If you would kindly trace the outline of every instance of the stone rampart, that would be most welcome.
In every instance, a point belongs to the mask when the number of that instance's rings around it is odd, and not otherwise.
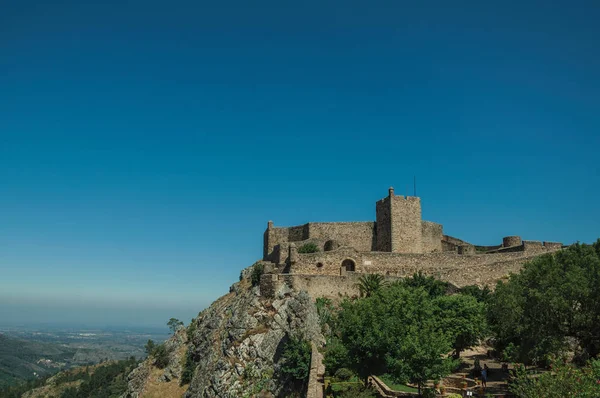
[[[375,249],[375,222],[333,222],[331,223],[309,223],[308,228],[309,232],[308,239],[317,240],[321,243],[319,246],[321,250],[324,250],[324,245],[327,240],[335,240],[342,246],[350,246],[359,251],[370,251]]]
[[[475,250],[478,252],[486,252],[496,250],[502,248],[502,247],[501,243],[500,245],[475,245]]]
[[[325,370],[322,362],[323,360],[323,355],[318,351],[317,346],[313,343],[311,343],[312,350],[310,367],[309,374],[309,379],[307,385],[306,398],[324,398],[324,372]]]
[[[349,274],[347,265],[350,261],[353,265],[354,274],[374,273],[387,276],[406,277],[420,271],[426,274],[440,278],[460,287],[471,284],[485,285],[494,283],[511,272],[518,272],[523,263],[550,250],[527,252],[520,251],[505,253],[479,254],[468,254],[462,255],[451,252],[423,254],[376,252],[359,252],[351,248],[345,247],[333,251],[305,254],[299,254],[298,261],[286,270],[290,274],[328,276],[341,276]]]
[[[427,221],[422,221],[422,249],[423,253],[442,252],[442,247],[443,225]]]
[[[519,246],[522,244],[522,240],[520,236],[508,236],[503,238],[503,241],[502,246],[505,247]]]
[[[360,251],[370,251],[375,249],[375,239],[376,235],[375,226],[375,222],[348,222],[312,223],[290,227],[274,227],[271,222],[264,234],[263,260],[279,263],[285,262],[287,258],[285,251],[289,244],[293,242],[299,247],[306,243],[313,243],[317,245],[320,250],[325,250],[325,244],[329,241],[335,241],[340,246],[350,246],[355,248]]]
[[[267,297],[274,297],[279,289],[284,285],[296,291],[305,291],[314,299],[321,297],[337,300],[343,297],[358,297],[360,293],[357,285],[362,274],[350,273],[344,276],[314,275],[290,274],[266,274],[261,277],[260,286],[261,295]],[[384,278],[390,282],[400,279],[392,276]]]
[[[455,252],[457,251],[459,246],[469,245],[471,244],[467,242],[457,238],[447,235],[442,235],[441,242],[442,247],[442,251],[448,251]]]
[[[494,250],[490,250],[488,253],[507,253],[516,252],[539,253],[550,252],[558,250],[562,248],[562,243],[558,242],[551,242],[529,241],[523,240],[519,245],[504,247],[500,247]]]
[[[563,246],[564,245],[560,242],[551,242],[545,241],[544,240],[543,245],[547,250],[557,250],[562,248]]]

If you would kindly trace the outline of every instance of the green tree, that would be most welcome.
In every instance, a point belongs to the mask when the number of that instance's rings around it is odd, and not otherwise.
[[[476,285],[469,285],[460,289],[459,293],[464,295],[468,295],[474,297],[477,301],[482,302],[487,302],[491,295],[491,290],[487,285],[482,288]]]
[[[315,305],[316,307],[320,325],[323,333],[327,335],[331,329],[333,325],[333,315],[335,311],[332,301],[329,299],[320,297],[316,299]]]
[[[349,353],[347,348],[337,336],[333,336],[328,339],[326,346],[326,354],[323,359],[323,363],[325,367],[326,372],[331,375],[335,374],[339,369],[346,368],[351,366],[349,359]]]
[[[291,376],[297,381],[302,383],[308,380],[311,358],[311,346],[308,341],[292,337],[285,343],[283,351],[281,370],[283,374]]]
[[[167,324],[172,332],[175,333],[180,326],[183,326],[183,322],[178,319],[174,318],[170,318],[170,319],[167,323]]]
[[[519,274],[511,276],[507,283],[499,282],[489,302],[488,317],[493,330],[497,336],[498,348],[501,350],[509,346],[513,347],[513,359],[529,363],[547,363],[549,359],[571,348],[566,345],[569,340],[577,342],[585,356],[594,359],[600,352],[600,335],[597,328],[600,323],[600,240],[593,245],[577,244],[556,253],[541,256],[526,264]]]
[[[156,346],[153,340],[149,339],[144,348],[148,356],[153,355]]]
[[[156,347],[153,353],[154,357],[154,364],[160,369],[162,369],[166,367],[169,363],[170,352],[167,348],[165,344],[164,343],[157,346]]]
[[[342,303],[336,322],[337,335],[332,340],[335,349],[327,348],[324,362],[339,366],[344,362],[344,367],[348,367],[366,381],[368,375],[389,373],[400,382],[414,382],[421,388],[428,379],[441,377],[447,374],[454,363],[453,359],[443,356],[452,349],[452,342],[449,333],[440,333],[438,324],[435,319],[436,307],[432,296],[422,287],[414,288],[400,282],[379,290],[369,297],[353,301],[347,300]],[[347,359],[342,359],[345,350]],[[337,347],[338,343],[344,348]]]
[[[260,284],[261,276],[263,275],[264,271],[264,265],[262,262],[258,262],[253,265],[250,277],[252,285],[253,286],[257,286]]]
[[[522,366],[516,368],[516,377],[514,377],[509,386],[510,391],[520,398],[591,398],[600,396],[600,360],[589,362],[584,368],[579,368],[571,364],[566,364],[560,361],[555,362],[551,372],[547,372],[537,375],[528,374]]]
[[[359,277],[359,282],[355,284],[358,288],[360,292],[361,297],[369,297],[375,293],[385,285],[385,277],[379,274],[367,274]]]
[[[435,299],[435,304],[438,308],[436,318],[439,323],[439,330],[449,334],[452,341],[452,345],[454,350],[454,358],[459,358],[461,351],[477,344],[485,335],[488,329],[487,325],[485,304],[476,300],[473,296],[459,294],[450,296],[441,296]]]
[[[435,297],[440,296],[445,294],[448,289],[448,283],[435,278],[432,276],[427,276],[420,271],[416,272],[418,273],[414,273],[412,277],[406,278],[399,283],[409,287],[413,287],[416,288],[421,287],[427,291],[429,295]]]

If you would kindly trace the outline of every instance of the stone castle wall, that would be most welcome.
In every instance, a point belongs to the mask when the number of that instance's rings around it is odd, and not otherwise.
[[[468,267],[499,262],[519,258],[524,256],[523,252],[486,254],[461,255],[454,253],[446,252],[423,254],[375,252],[358,252],[350,248],[341,248],[335,251],[303,254],[299,254],[298,261],[290,266],[290,273],[325,275],[342,275],[342,263],[346,260],[352,260],[355,265],[355,273],[375,273],[402,276],[411,275],[419,270],[428,270],[437,271],[441,269],[456,267]]]
[[[503,241],[502,246],[505,247],[519,246],[522,244],[522,240],[520,236],[508,236],[503,238]]]
[[[376,202],[376,232],[377,236],[376,241],[376,251],[388,252],[392,252],[392,246],[391,215],[391,202],[388,198],[384,198]]]
[[[460,239],[447,235],[442,235],[442,239],[441,243],[442,247],[442,251],[457,252],[458,248],[458,247],[463,246],[470,245],[469,243]]]
[[[322,269],[315,274],[315,269],[301,268],[291,268],[292,273],[280,273],[266,274],[262,276],[260,286],[261,295],[272,297],[284,284],[297,291],[305,291],[313,298],[322,297],[336,299],[346,296],[352,297],[360,295],[357,285],[360,277],[366,273],[374,273],[384,275],[387,280],[391,281],[410,276],[419,271],[426,275],[433,276],[441,280],[448,282],[456,288],[473,285],[494,287],[496,282],[507,278],[510,273],[518,273],[524,264],[545,253],[528,253],[524,256],[522,252],[491,255],[490,254],[466,256],[443,254],[438,253],[429,255],[427,260],[424,264],[417,255],[405,254],[396,254],[391,256],[404,256],[406,261],[405,265],[398,267],[390,259],[387,263],[382,256],[377,263],[374,257],[355,259],[357,263],[356,272],[345,272],[340,276],[338,265],[331,252],[327,256],[331,262],[324,260]],[[335,259],[336,260],[352,258],[347,249],[344,254],[340,253]],[[389,257],[391,253],[379,253],[379,255]]]
[[[422,253],[422,228],[421,207],[420,198],[416,197],[391,196],[391,222],[392,252],[409,253]]]
[[[316,240],[320,242],[319,246],[321,250],[324,250],[325,243],[329,240],[333,239],[341,246],[348,246],[353,247],[359,251],[371,251],[375,249],[375,239],[376,235],[375,228],[375,222],[333,222],[331,223],[309,223],[309,239]]]
[[[339,299],[343,297],[357,297],[360,293],[357,284],[361,275],[359,274],[350,274],[343,276],[317,275],[287,274],[266,274],[261,277],[260,286],[260,294],[266,297],[273,297],[280,288],[285,285],[297,291],[306,291],[309,295],[315,299],[319,297],[334,299]],[[386,277],[386,280],[391,282],[400,279],[396,277]]]
[[[334,246],[344,246],[353,247],[360,251],[370,251],[375,249],[375,222],[349,222],[309,223],[300,226],[288,227],[274,227],[271,222],[264,234],[263,259],[277,263],[282,263],[286,261],[290,243],[295,243],[298,248],[307,243],[313,243],[317,245],[321,251],[326,250],[326,243],[332,240],[335,240]]]
[[[439,252],[443,251],[442,247],[443,225],[427,221],[422,221],[422,249],[423,253],[428,253]]]
[[[354,274],[360,274],[371,273],[397,277],[406,277],[420,271],[441,278],[458,286],[469,284],[492,283],[498,278],[508,273],[517,271],[524,262],[541,254],[555,251],[556,248],[541,246],[540,250],[508,252],[487,254],[460,254],[452,252],[443,252],[424,254],[373,252],[358,252],[350,248],[341,248],[334,251],[319,253],[299,254],[296,262],[287,268],[286,272],[290,274],[326,276],[343,276],[349,274],[347,267],[349,261],[353,263]]]

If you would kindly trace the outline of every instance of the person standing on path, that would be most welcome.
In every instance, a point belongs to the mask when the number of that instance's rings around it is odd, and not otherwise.
[[[484,364],[484,367],[481,372],[481,379],[482,385],[485,389],[487,386],[487,380],[488,372],[489,368],[488,368],[487,364]]]

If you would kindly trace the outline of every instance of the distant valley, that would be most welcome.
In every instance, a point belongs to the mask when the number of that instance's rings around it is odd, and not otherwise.
[[[102,361],[124,359],[131,357],[140,358],[145,357],[144,344],[150,339],[160,342],[168,338],[168,333],[160,329],[146,331],[140,330],[127,330],[54,329],[33,328],[24,329],[10,328],[0,329],[0,388],[17,384],[26,380],[31,380],[44,377],[75,366],[94,364]]]

